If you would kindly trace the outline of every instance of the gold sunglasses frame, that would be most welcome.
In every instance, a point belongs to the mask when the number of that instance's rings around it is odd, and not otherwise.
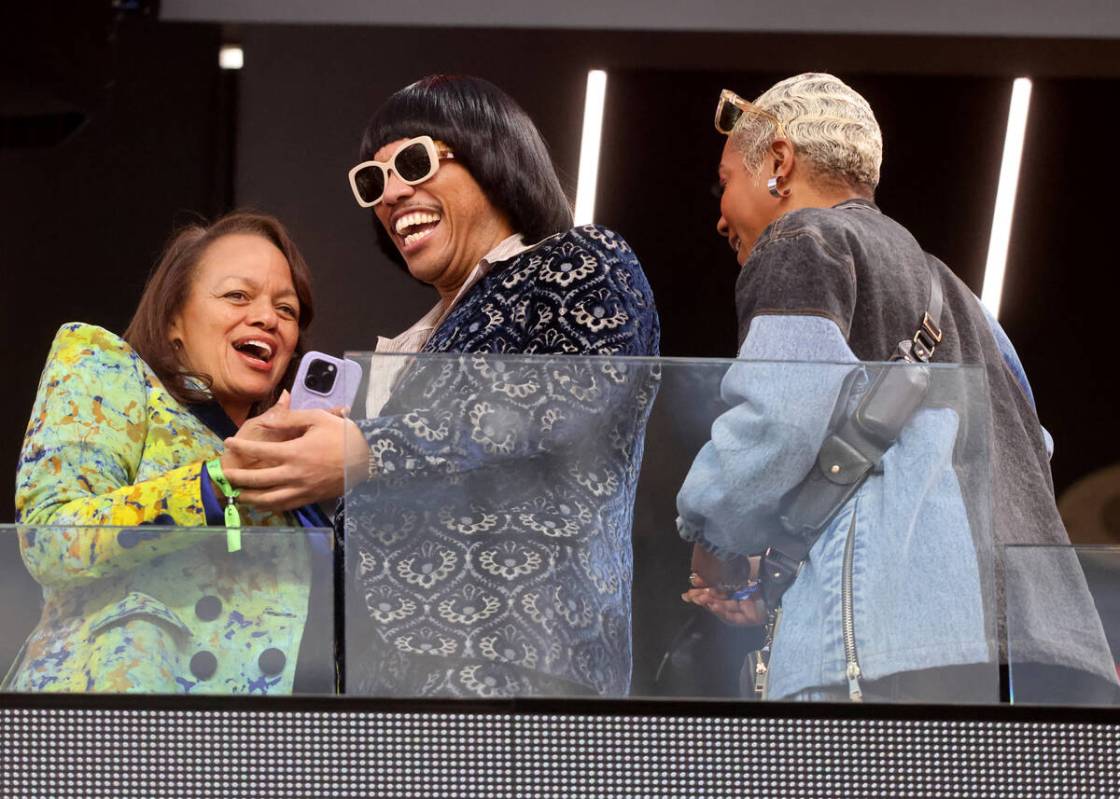
[[[371,202],[363,201],[355,178],[361,170],[371,167],[378,167],[383,175],[385,187],[388,183],[390,169],[406,185],[415,186],[430,179],[439,171],[441,159],[454,159],[454,154],[447,145],[429,136],[425,135],[406,140],[386,162],[372,160],[362,162],[349,169],[348,178],[353,194],[359,206],[363,208],[374,207],[382,201],[384,194],[384,186],[379,197]],[[403,177],[396,167],[396,157],[413,145],[418,143],[423,145],[433,166],[427,174],[417,180],[409,180]]]

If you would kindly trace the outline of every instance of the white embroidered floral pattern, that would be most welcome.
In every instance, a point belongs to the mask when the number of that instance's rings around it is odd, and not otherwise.
[[[447,578],[455,568],[459,559],[455,553],[427,540],[422,544],[418,555],[400,560],[397,564],[397,571],[400,577],[408,583],[426,589]]]
[[[442,441],[448,436],[449,424],[446,420],[442,421],[435,427],[431,427],[431,422],[418,413],[410,413],[405,415],[404,422],[417,436],[427,441]]]
[[[530,669],[535,668],[538,660],[538,652],[525,635],[514,625],[504,625],[496,635],[483,637],[480,642],[480,650],[483,656],[492,660],[508,662]]]
[[[511,696],[529,693],[626,695],[632,663],[629,630],[633,499],[645,423],[656,391],[649,367],[606,358],[572,359],[566,355],[657,355],[658,325],[651,291],[631,250],[621,238],[593,226],[561,233],[492,268],[458,302],[429,339],[424,354],[409,360],[379,418],[356,420],[371,447],[372,478],[346,496],[347,545],[354,582],[368,592],[375,586],[416,606],[408,618],[398,618],[406,605],[367,604],[369,619],[354,619],[361,636],[377,643],[366,656],[348,659],[348,674],[363,691],[385,695]]]
[[[449,656],[454,655],[459,649],[457,642],[449,636],[445,635],[430,627],[423,627],[416,633],[403,634],[395,638],[393,643],[399,651],[413,654]]]
[[[539,570],[542,563],[542,558],[540,554],[520,546],[515,542],[507,541],[496,547],[484,549],[479,556],[479,563],[486,572],[510,580],[517,577],[531,574]]]
[[[455,624],[472,625],[489,618],[495,615],[501,605],[501,601],[497,597],[485,594],[475,586],[468,585],[456,594],[440,603],[438,607],[438,612],[441,617]]]
[[[386,623],[403,620],[413,615],[417,609],[416,603],[410,599],[396,595],[386,586],[379,589],[374,589],[366,592],[365,601],[367,609],[371,615],[381,623]]]
[[[494,529],[498,523],[498,515],[484,512],[475,512],[455,516],[445,511],[441,511],[439,515],[440,521],[446,529],[468,535],[472,535]]]

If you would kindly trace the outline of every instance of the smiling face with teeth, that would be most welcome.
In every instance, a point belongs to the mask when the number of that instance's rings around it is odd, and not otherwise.
[[[268,399],[286,372],[299,338],[299,302],[288,262],[281,251],[265,238],[251,234],[230,234],[217,239],[206,250],[195,269],[189,295],[169,327],[169,336],[178,349],[183,367],[212,379],[211,392],[236,425],[244,422],[254,403]]]
[[[394,172],[390,172],[382,200],[373,210],[404,259],[410,273],[418,279],[435,287],[446,302],[454,297],[478,262],[499,243],[515,233],[507,217],[492,204],[466,167],[454,160],[443,160],[433,176],[423,183],[411,186],[404,183]],[[387,162],[408,139],[401,139],[382,146],[374,155],[373,160]]]

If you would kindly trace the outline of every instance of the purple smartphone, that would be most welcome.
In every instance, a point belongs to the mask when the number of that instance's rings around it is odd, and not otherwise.
[[[362,367],[357,363],[347,359],[340,359],[314,350],[303,354],[291,391],[291,409],[329,409],[342,406],[348,408],[352,407],[362,376]]]

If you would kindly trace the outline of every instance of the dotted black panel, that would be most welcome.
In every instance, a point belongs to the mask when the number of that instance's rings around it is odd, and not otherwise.
[[[0,709],[0,736],[4,749],[0,797],[113,797],[117,799],[168,797],[251,797],[263,799],[326,797],[489,797],[513,799],[512,720],[497,715],[415,714],[285,713],[221,711],[140,711]]]
[[[1120,728],[1106,724],[970,721],[595,715],[590,716],[480,713],[307,712],[0,708],[0,796],[112,798],[201,797],[359,797],[528,799],[570,799],[574,797],[829,797],[1014,797],[1046,799],[1120,796]]]
[[[556,716],[519,727],[519,763],[535,775],[527,795],[550,799],[573,797],[772,797],[937,797],[1018,797],[1120,797],[1120,730],[1112,726],[1045,723],[823,719],[618,717],[593,719]]]

